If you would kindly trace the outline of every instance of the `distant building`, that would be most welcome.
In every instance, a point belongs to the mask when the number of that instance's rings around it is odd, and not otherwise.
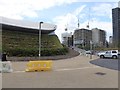
[[[103,30],[97,28],[93,28],[95,29],[92,29],[92,39],[94,46],[97,46],[102,47],[106,46],[106,32]]]
[[[72,33],[68,33],[65,29],[65,31],[66,32],[62,33],[62,44],[63,44],[69,47],[69,46],[73,46],[73,37]]]
[[[118,47],[118,44],[120,48],[120,1],[119,3],[119,7],[112,9],[112,16],[113,30],[113,41],[114,47]]]
[[[87,29],[83,29],[85,28],[81,29],[76,29],[73,36],[74,45],[76,46],[80,46],[84,48],[84,47],[89,46],[90,46],[90,42],[92,39],[92,31]]]
[[[109,36],[109,47],[113,47],[113,36]]]
[[[109,36],[109,44],[112,44],[113,40],[113,37],[111,36]]]

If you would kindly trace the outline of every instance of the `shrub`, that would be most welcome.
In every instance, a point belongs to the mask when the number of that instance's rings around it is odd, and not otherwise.
[[[20,48],[16,48],[12,49],[14,48],[11,49],[9,48],[5,50],[2,50],[7,53],[8,56],[20,56],[18,57],[25,56],[30,56],[30,57],[34,56],[38,56],[39,52],[39,50],[37,49],[32,48],[30,49]],[[49,48],[45,48],[41,50],[41,56],[51,56],[60,55],[64,55],[68,52],[68,48],[64,47],[65,48],[55,48],[57,49]]]
[[[20,48],[9,49],[11,48],[8,49],[3,51],[5,52],[9,55],[7,56],[38,56],[38,50],[34,49],[26,49],[22,48],[24,49]]]
[[[49,56],[62,55],[66,55],[64,54],[68,53],[68,48],[67,48],[63,47],[65,48],[60,48],[54,49],[50,48],[42,49],[41,52],[41,56]]]

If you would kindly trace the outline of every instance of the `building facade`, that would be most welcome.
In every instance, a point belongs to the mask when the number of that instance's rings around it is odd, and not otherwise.
[[[113,37],[111,36],[109,36],[109,42],[111,45],[113,41]]]
[[[87,29],[83,29],[85,28],[81,29],[76,29],[73,36],[73,41],[75,46],[79,46],[83,47],[83,48],[88,46],[89,47],[90,46],[90,42],[92,39],[92,31]]]
[[[112,9],[112,16],[113,30],[113,39],[114,47],[118,47],[119,46],[120,48],[120,7],[119,7]]]
[[[95,29],[92,29],[92,40],[95,47],[102,47],[106,46],[106,32],[103,30],[97,28],[93,28]]]
[[[1,46],[2,53],[6,53],[9,56],[21,56],[25,57],[28,56],[29,57],[33,56],[38,57],[39,55],[42,56],[48,56],[52,55],[52,53],[50,53],[48,52],[54,49],[56,53],[57,52],[61,55],[64,53],[59,53],[61,50],[58,51],[58,49],[62,49],[63,47],[60,42],[58,36],[52,33],[57,29],[55,27],[56,25],[44,23],[40,26],[42,26],[40,30],[39,26],[39,22],[35,23],[34,22],[30,22],[18,20],[9,19],[5,18],[2,18],[2,21],[0,21],[0,26],[2,26],[2,28],[0,30],[1,34],[0,35],[2,41]],[[54,54],[54,55],[58,55],[56,54]]]
[[[62,32],[62,44],[63,44],[69,47],[72,46],[73,46],[73,37],[72,33],[68,33],[66,30],[63,34]]]
[[[109,46],[112,47],[113,41],[113,36],[109,36]]]

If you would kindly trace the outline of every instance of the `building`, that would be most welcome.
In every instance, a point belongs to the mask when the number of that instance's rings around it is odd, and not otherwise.
[[[113,37],[111,36],[109,36],[109,44],[112,44],[113,40]]]
[[[113,36],[109,36],[109,46],[112,47],[113,41]]]
[[[102,47],[106,46],[106,32],[103,30],[97,28],[93,28],[95,29],[92,29],[92,40],[95,47]]]
[[[8,54],[10,56],[38,56],[41,52],[41,56],[48,56],[52,55],[52,53],[49,53],[52,48],[53,51],[53,49],[57,52],[59,52],[58,49],[62,49],[63,47],[60,42],[57,36],[54,32],[56,29],[56,25],[55,25],[48,23],[44,23],[46,22],[41,23],[41,29],[40,27],[40,23],[38,22],[33,22],[17,20],[5,18],[2,18],[2,21],[0,21],[0,25],[3,27],[0,30],[1,31],[2,31],[1,38],[2,36],[2,50],[3,54],[4,52]],[[56,53],[54,54],[55,56],[56,54]],[[59,53],[60,55],[62,54],[60,53]]]
[[[115,8],[112,9],[112,16],[113,30],[113,41],[114,47],[118,47],[119,46],[120,47],[120,5],[119,6],[119,7]],[[120,1],[119,3],[120,4]]]
[[[72,33],[68,33],[66,30],[63,34],[62,32],[62,44],[63,44],[69,47],[72,46],[73,46],[73,37]]]
[[[5,30],[10,29],[8,30],[12,30],[15,31],[13,30],[24,31],[33,32],[37,32],[41,29],[41,33],[44,34],[48,34],[52,33],[56,30],[57,26],[53,24],[43,22],[41,25],[41,28],[40,27],[40,23],[38,22],[34,22],[26,21],[18,20],[10,19],[2,17],[2,20],[0,21],[0,25],[2,25],[2,29]]]
[[[92,39],[92,31],[87,29],[81,28],[83,29],[76,29],[73,36],[74,45],[77,46],[79,46],[83,48],[88,47],[90,47],[90,42]]]

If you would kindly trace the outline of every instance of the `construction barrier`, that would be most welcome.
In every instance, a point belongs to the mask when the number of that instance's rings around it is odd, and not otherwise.
[[[52,61],[50,60],[46,60],[48,61],[42,60],[44,61],[30,61],[28,62],[26,72],[39,71],[48,71],[52,70]]]
[[[13,71],[12,67],[12,63],[9,61],[3,61],[5,62],[0,61],[0,72],[6,73],[11,72]]]

